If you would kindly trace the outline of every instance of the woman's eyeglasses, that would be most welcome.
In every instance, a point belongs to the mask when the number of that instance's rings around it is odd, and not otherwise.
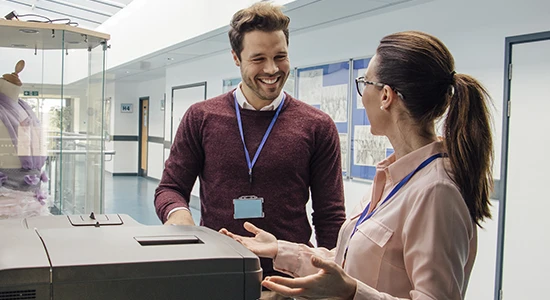
[[[385,84],[366,80],[364,76],[362,76],[355,79],[357,91],[360,96],[362,97],[363,92],[365,89],[367,85],[371,85],[379,87],[383,87],[387,85]],[[404,96],[398,91],[395,88],[388,85],[393,90],[397,93],[397,95],[403,99],[404,99]]]

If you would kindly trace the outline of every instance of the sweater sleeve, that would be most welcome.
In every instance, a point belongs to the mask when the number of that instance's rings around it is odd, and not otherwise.
[[[195,106],[191,106],[186,112],[179,126],[170,151],[170,155],[165,164],[165,168],[159,185],[156,190],[154,203],[157,215],[162,222],[166,222],[169,212],[173,209],[179,207],[189,208],[190,194],[200,170],[203,168],[204,156],[201,140],[202,114]]]
[[[313,212],[312,219],[315,231],[318,246],[330,249],[335,248],[339,230],[346,218],[345,214],[343,184],[341,160],[340,144],[338,132],[334,122],[328,117],[322,119],[322,125],[316,133],[315,149],[310,164],[310,171],[311,177],[310,186]]]

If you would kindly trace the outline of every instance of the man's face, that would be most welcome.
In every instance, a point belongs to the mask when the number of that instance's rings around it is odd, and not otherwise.
[[[290,67],[288,56],[288,48],[283,31],[267,32],[256,30],[244,34],[243,43],[243,48],[240,61],[233,51],[233,55],[236,65],[240,67],[243,84],[242,85],[243,92],[247,99],[252,104],[259,104],[263,102],[267,105],[279,95],[289,75]]]

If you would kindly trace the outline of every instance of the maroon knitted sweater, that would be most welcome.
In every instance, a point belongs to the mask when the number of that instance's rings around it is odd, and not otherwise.
[[[280,114],[253,168],[253,182],[249,182],[248,168],[237,122],[233,94],[229,93],[192,105],[185,114],[180,124],[158,188],[155,194],[155,208],[160,219],[165,223],[169,211],[176,207],[188,206],[191,190],[198,175],[200,181],[201,225],[217,230],[224,227],[235,233],[250,236],[242,227],[245,220],[273,234],[279,239],[308,244],[312,233],[306,213],[306,205],[311,190],[313,213],[312,218],[315,229],[318,246],[333,248],[336,244],[338,232],[345,218],[339,137],[334,123],[327,114],[287,95]],[[247,148],[252,159],[276,111],[253,111],[240,109]],[[232,200],[245,195],[254,195],[265,198],[263,206],[265,217],[260,219],[234,220]],[[271,261],[262,260],[264,276],[272,273]]]

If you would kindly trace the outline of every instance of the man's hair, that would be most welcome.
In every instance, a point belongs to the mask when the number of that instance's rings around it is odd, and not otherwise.
[[[288,26],[290,22],[290,18],[283,13],[280,6],[276,6],[267,2],[258,2],[247,8],[242,9],[235,13],[230,23],[229,38],[232,49],[240,60],[243,47],[243,40],[246,33],[256,30],[267,32],[272,32],[282,30],[286,38],[287,46],[289,42],[289,33]]]

